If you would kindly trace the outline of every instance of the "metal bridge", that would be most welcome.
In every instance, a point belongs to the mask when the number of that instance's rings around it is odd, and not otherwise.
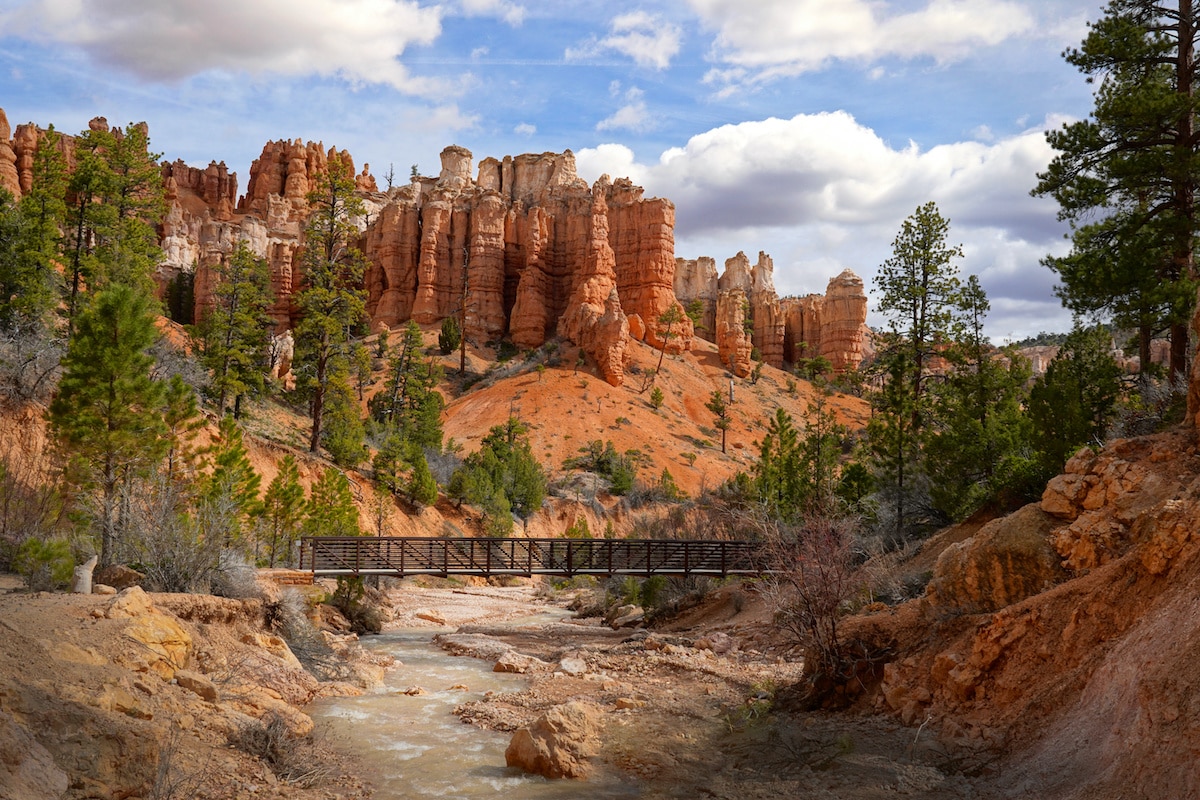
[[[446,577],[453,575],[494,576],[573,575],[700,576],[760,575],[769,571],[761,543],[745,541],[640,539],[472,538],[368,537],[306,537],[302,538],[300,569],[309,571],[315,576],[360,575],[410,576],[427,575]]]

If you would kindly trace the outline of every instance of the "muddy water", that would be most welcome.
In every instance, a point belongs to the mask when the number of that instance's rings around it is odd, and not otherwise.
[[[361,697],[322,700],[307,709],[320,728],[332,733],[342,748],[353,752],[364,766],[363,778],[376,787],[376,800],[408,800],[412,798],[505,798],[509,800],[553,800],[571,798],[637,798],[638,789],[612,775],[601,775],[585,781],[552,781],[506,767],[504,753],[511,735],[489,731],[463,723],[451,712],[457,704],[482,697],[487,692],[519,691],[525,684],[524,677],[491,672],[491,661],[450,655],[433,644],[429,629],[416,632],[395,632],[364,640],[364,646],[392,654],[402,664],[389,672],[382,688]],[[426,693],[410,696],[403,692],[419,686]]]

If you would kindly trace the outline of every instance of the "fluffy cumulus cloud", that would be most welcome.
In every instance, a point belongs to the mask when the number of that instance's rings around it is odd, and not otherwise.
[[[383,83],[413,94],[431,94],[443,89],[430,81],[412,76],[398,60],[408,45],[432,43],[441,33],[441,12],[438,7],[423,7],[413,0],[209,0],[202,4],[187,0],[32,0],[0,15],[0,29],[9,34],[79,47],[98,63],[117,67],[151,81],[177,81],[211,70],[294,76],[311,75],[338,76],[355,83]]]
[[[932,200],[951,223],[951,242],[964,244],[963,272],[977,273],[993,300],[993,336],[1018,337],[1062,314],[1052,293],[1053,275],[1037,262],[1049,252],[1061,252],[1063,228],[1056,220],[1054,202],[1028,196],[1037,171],[1045,168],[1052,156],[1041,127],[992,142],[965,141],[922,150],[912,143],[890,143],[843,111],[725,125],[693,137],[683,146],[665,151],[656,163],[639,163],[630,149],[613,143],[578,153],[580,175],[590,180],[602,173],[630,176],[651,194],[670,198],[676,205],[677,254],[687,257],[710,254],[721,262],[741,249],[752,255],[762,248],[774,257],[779,291],[793,293],[823,290],[825,281],[847,266],[870,282],[878,265],[890,255],[892,241],[902,221],[923,203]]]
[[[669,67],[672,59],[680,52],[682,35],[679,27],[645,11],[635,11],[617,16],[611,21],[608,35],[601,38],[594,38],[577,46],[565,49],[565,57],[569,60],[586,60],[610,51],[619,53],[633,60],[638,66],[662,70]]]
[[[709,73],[710,82],[733,84],[795,75],[820,68],[835,60],[873,61],[890,57],[908,58],[927,57],[943,62],[959,59],[979,47],[990,46],[1035,30],[1036,21],[1029,8],[1014,0],[931,0],[914,9],[897,9],[898,3],[845,0],[831,3],[824,0],[688,0],[705,27],[716,32],[712,57],[724,65]]]

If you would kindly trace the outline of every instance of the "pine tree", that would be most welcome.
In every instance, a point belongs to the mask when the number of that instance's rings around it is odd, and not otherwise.
[[[179,375],[173,375],[165,384],[162,416],[166,449],[164,471],[167,482],[190,482],[201,460],[202,454],[195,443],[207,422],[200,411],[195,392]]]
[[[1160,3],[1153,0],[1111,0],[1079,48],[1068,49],[1063,56],[1096,86],[1092,116],[1047,133],[1047,140],[1059,153],[1039,178],[1034,195],[1052,195],[1060,204],[1060,217],[1074,225],[1074,252],[1065,259],[1047,259],[1046,263],[1063,276],[1061,296],[1072,309],[1106,309],[1124,317],[1135,312],[1139,327],[1168,327],[1171,335],[1170,371],[1173,378],[1184,373],[1187,354],[1186,312],[1180,314],[1181,296],[1194,293],[1179,283],[1193,279],[1195,239],[1198,224],[1196,198],[1200,188],[1200,139],[1197,135],[1197,39],[1200,35],[1195,0]],[[1200,412],[1200,378],[1193,376],[1189,393],[1189,418]],[[1103,273],[1119,278],[1105,281]]]
[[[66,212],[64,199],[66,188],[65,160],[58,148],[58,137],[52,128],[40,138],[35,155],[33,185],[17,204],[5,190],[0,189],[0,328],[9,329],[15,326],[44,326],[58,299],[57,288],[59,281],[57,265],[61,243],[60,227],[64,224]]]
[[[325,397],[325,421],[322,433],[322,442],[334,463],[343,468],[353,468],[363,461],[367,454],[364,442],[365,434],[359,407],[348,373],[342,359],[337,359],[327,382]]]
[[[271,302],[269,266],[265,259],[255,256],[244,240],[239,240],[237,248],[228,260],[215,266],[216,284],[212,292],[213,305],[200,323],[193,328],[193,338],[201,362],[211,374],[211,391],[216,396],[218,413],[225,414],[227,400],[234,400],[235,419],[240,409],[237,400],[243,396],[261,394],[265,387],[265,377],[268,367],[272,321],[268,313]]]
[[[292,565],[295,544],[300,532],[305,510],[304,492],[295,460],[291,455],[287,455],[279,463],[279,471],[268,487],[263,499],[263,518],[268,534],[268,565],[273,568],[278,563]]]
[[[117,284],[98,294],[89,308],[76,318],[76,333],[63,360],[63,375],[47,413],[52,433],[70,463],[69,476],[82,487],[96,487],[99,494],[96,516],[100,531],[100,565],[114,564],[126,528],[119,516],[120,485],[135,474],[147,470],[163,452],[162,385],[149,376],[153,359],[147,352],[159,337],[150,299],[135,288]]]
[[[510,532],[514,512],[525,521],[541,507],[548,486],[545,472],[537,461],[526,436],[527,427],[515,417],[511,417],[505,424],[494,426],[483,439],[479,450],[469,456],[451,478],[448,494],[457,500],[478,506],[483,510],[485,531],[492,536],[505,536]]]
[[[413,461],[412,469],[408,483],[407,492],[412,502],[425,506],[430,506],[436,503],[438,495],[438,489],[437,484],[431,472],[424,454],[418,451]]]
[[[721,431],[721,443],[722,453],[726,453],[726,444],[727,432],[731,425],[729,405],[725,399],[724,393],[720,390],[714,390],[704,406],[715,415],[714,426]]]
[[[201,501],[207,508],[202,516],[208,529],[204,531],[207,537],[222,539],[226,548],[244,542],[244,534],[249,528],[249,523],[262,511],[259,496],[261,478],[251,463],[244,442],[241,427],[232,416],[225,416],[219,424],[218,434],[212,446],[213,460],[213,471],[206,481],[201,493]]]
[[[309,449],[314,453],[319,451],[325,407],[325,395],[335,358],[347,356],[352,333],[365,318],[365,294],[361,286],[365,263],[355,244],[359,235],[352,219],[364,213],[362,203],[354,194],[354,178],[340,158],[329,161],[327,172],[318,178],[316,187],[307,198],[314,211],[306,228],[303,254],[304,286],[296,297],[302,318],[295,329],[296,353],[293,369],[309,395],[312,421]]]
[[[349,481],[341,471],[334,468],[327,468],[312,487],[309,499],[305,507],[306,516],[301,529],[305,536],[361,536],[358,511]]]
[[[961,315],[954,326],[953,343],[944,354],[951,367],[932,392],[934,401],[930,421],[923,440],[924,466],[929,476],[932,505],[951,519],[962,519],[986,502],[1009,496],[1013,501],[1026,497],[1034,476],[1028,419],[1023,412],[1024,388],[1030,377],[1029,365],[1015,350],[998,357],[982,330],[990,305],[975,275],[968,278],[961,295]]]
[[[878,309],[887,319],[888,329],[879,337],[875,369],[884,384],[871,400],[874,412],[868,427],[868,441],[875,460],[878,483],[894,504],[894,536],[902,541],[914,510],[924,510],[924,478],[921,461],[921,439],[930,416],[932,402],[928,386],[931,359],[945,351],[953,337],[953,324],[961,304],[961,285],[955,260],[962,257],[962,248],[947,244],[949,224],[932,201],[920,207],[904,221],[893,243],[893,255],[881,266],[875,282],[880,294]]]
[[[1028,405],[1036,442],[1049,472],[1058,472],[1069,457],[1080,447],[1102,441],[1119,395],[1121,371],[1110,353],[1111,336],[1101,327],[1085,328],[1076,327],[1068,337],[1044,374],[1038,378],[1030,392]]]

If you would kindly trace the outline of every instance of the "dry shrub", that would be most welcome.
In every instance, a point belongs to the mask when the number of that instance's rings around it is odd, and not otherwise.
[[[298,736],[280,715],[269,713],[257,720],[250,720],[242,724],[230,738],[231,745],[265,762],[279,779],[302,788],[311,788],[331,776],[331,769],[319,753],[319,749],[313,736]]]
[[[850,601],[862,592],[869,579],[858,567],[859,558],[854,547],[859,526],[854,518],[811,516],[794,526],[760,514],[757,519],[772,570],[762,581],[765,596],[774,608],[776,624],[788,638],[803,648],[806,672],[815,695],[822,696],[859,676],[864,658],[869,659],[858,644],[843,641],[839,634],[839,622]]]

